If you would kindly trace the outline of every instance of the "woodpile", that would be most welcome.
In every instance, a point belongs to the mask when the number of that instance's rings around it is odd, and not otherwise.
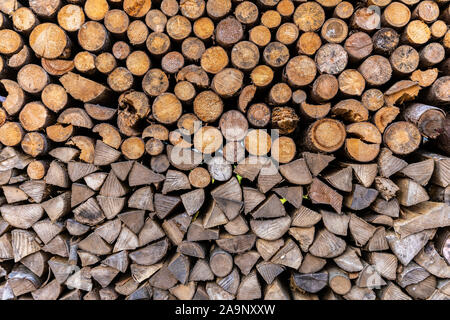
[[[450,9],[448,0],[368,0],[357,4],[338,0],[179,0],[0,0],[0,299],[70,300],[153,299],[226,299],[371,300],[450,299],[450,118],[447,113],[450,103]]]

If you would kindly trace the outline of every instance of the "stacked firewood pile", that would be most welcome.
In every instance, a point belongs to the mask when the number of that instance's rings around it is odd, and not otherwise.
[[[365,299],[450,299],[450,117],[446,115],[450,100],[450,13],[449,0],[370,0],[358,3],[336,0],[301,1],[297,0],[0,0],[0,299],[9,299]]]

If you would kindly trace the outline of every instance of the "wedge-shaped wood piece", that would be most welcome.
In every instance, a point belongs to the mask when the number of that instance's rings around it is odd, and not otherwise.
[[[114,172],[118,178],[119,180],[124,181],[126,180],[131,169],[134,163],[134,161],[124,161],[120,162],[116,162],[111,164],[111,167]]]
[[[74,183],[72,184],[71,197],[71,206],[72,208],[87,200],[95,194],[95,192],[85,185],[83,184],[78,183]]]
[[[258,157],[250,156],[240,161],[234,170],[234,173],[238,175],[251,181],[254,181],[258,175],[263,166],[267,163],[267,159],[262,159]]]
[[[70,124],[76,127],[81,127],[90,129],[94,126],[92,120],[86,112],[86,111],[80,108],[67,108],[60,113],[57,120],[58,123],[66,124]]]
[[[122,225],[119,219],[115,219],[106,222],[96,228],[95,231],[100,237],[110,244],[111,244],[116,240],[120,233]]]
[[[158,270],[162,268],[163,264],[161,263],[157,263],[152,265],[148,266],[136,264],[131,264],[130,266],[130,270],[132,277],[136,282],[140,283],[149,278],[158,271]]]
[[[148,283],[145,283],[138,288],[132,293],[126,297],[126,300],[150,300],[153,294],[153,291],[151,287]]]
[[[309,252],[313,255],[317,257],[326,258],[333,258],[338,256],[342,254],[346,247],[346,242],[340,238],[331,233],[327,229],[322,229],[317,233],[316,238],[313,243],[309,249]]]
[[[75,73],[69,72],[62,76],[59,80],[62,84],[66,90],[74,99],[79,100],[86,103],[97,103],[105,100],[109,96],[110,90],[106,87],[96,82],[83,77]]]
[[[64,259],[60,257],[52,257],[48,262],[49,268],[51,269],[52,273],[55,277],[56,281],[60,284],[63,284],[67,279],[74,271],[78,269],[77,265],[70,264],[67,259]]]
[[[80,259],[82,267],[87,266],[93,265],[97,263],[100,259],[99,257],[91,253],[84,251],[78,250],[77,253]]]
[[[63,289],[56,279],[55,279],[50,282],[46,284],[42,287],[35,291],[31,293],[34,300],[57,300]]]
[[[183,172],[175,170],[168,170],[163,184],[162,192],[163,194],[167,194],[169,192],[180,190],[187,190],[191,189],[190,183],[188,178]]]
[[[152,286],[156,288],[167,290],[175,286],[178,281],[177,280],[168,269],[167,265],[162,265],[164,266],[160,269],[150,278],[149,283]]]
[[[96,255],[105,255],[111,253],[112,248],[98,235],[98,234],[94,233],[89,234],[86,238],[79,242],[79,247],[80,249]]]
[[[386,231],[386,237],[389,246],[391,250],[396,256],[401,263],[405,266],[409,264],[425,245],[431,237],[431,233],[429,229],[424,231],[415,233],[401,238],[392,231]]]
[[[265,287],[264,294],[264,300],[290,300],[290,296],[287,289],[283,286],[279,279],[277,279]]]
[[[123,273],[125,273],[128,267],[129,262],[128,257],[127,251],[122,251],[117,253],[116,253],[109,256],[103,260],[102,259],[102,264],[113,268]]]
[[[260,203],[266,199],[265,195],[258,190],[253,188],[247,187],[243,187],[244,208],[244,213],[246,214],[250,212],[260,204]]]
[[[259,253],[255,251],[250,251],[243,253],[239,254],[234,257],[234,262],[238,267],[243,274],[246,275],[251,271],[253,267],[260,257]]]
[[[376,229],[377,228],[373,226],[354,214],[350,215],[349,227],[350,233],[355,242],[357,246],[364,246],[367,242],[373,235]]]
[[[291,224],[291,220],[290,216],[286,216],[282,217],[268,220],[251,220],[250,225],[253,232],[260,238],[267,240],[276,240],[283,236],[288,230]]]
[[[407,162],[393,155],[391,150],[387,149],[388,148],[383,148],[380,153],[378,159],[379,174],[383,177],[389,178],[392,175],[406,167],[408,164]]]
[[[358,272],[362,270],[364,267],[362,263],[360,258],[357,253],[357,252],[358,251],[351,247],[347,247],[345,251],[340,255],[332,260],[342,269],[350,273]]]
[[[53,238],[64,230],[64,226],[63,223],[57,222],[53,222],[49,219],[44,219],[37,222],[32,226],[34,231],[35,231],[38,236],[40,240],[42,240],[45,244],[52,240]]]
[[[360,183],[365,187],[367,188],[371,186],[376,176],[378,171],[378,167],[377,164],[366,164],[346,163],[340,163],[342,166],[347,167],[351,167],[355,176]]]
[[[177,280],[183,284],[187,282],[189,276],[190,268],[190,263],[188,257],[180,253],[176,253],[172,258],[168,265],[168,269]]]
[[[265,281],[267,284],[271,284],[285,269],[285,267],[271,262],[262,261],[264,262],[257,263],[256,268],[258,272]]]
[[[208,282],[206,285],[206,290],[208,295],[211,300],[234,300],[235,296],[229,293],[223,289],[218,285],[217,284],[212,282]]]
[[[256,236],[254,234],[250,234],[235,236],[228,235],[224,234],[221,238],[216,240],[216,244],[221,248],[226,251],[230,253],[240,253],[245,252],[251,249],[254,245],[256,240]]]
[[[165,236],[164,232],[158,223],[154,220],[150,218],[147,218],[138,236],[139,242],[139,246],[143,246],[149,243],[159,239]]]
[[[240,274],[237,268],[235,266],[233,269],[227,276],[223,277],[219,277],[216,279],[216,283],[225,290],[229,293],[234,295],[236,294],[239,287],[240,281]]]
[[[41,284],[41,280],[31,271],[23,265],[16,265],[8,275],[8,283],[15,297],[34,291],[39,288]]]
[[[141,265],[152,265],[156,263],[162,259],[166,254],[169,247],[169,242],[167,238],[163,239],[152,244],[140,249],[130,253],[129,258],[134,262]]]
[[[252,272],[242,278],[241,282],[237,291],[236,299],[239,300],[251,300],[260,299],[262,295],[261,288],[261,286],[259,282],[255,271],[252,271]]]
[[[352,191],[352,168],[350,167],[344,167],[346,168],[337,169],[330,171],[327,173],[323,175],[323,176],[328,183],[329,183],[335,188],[342,191],[348,192]]]
[[[46,183],[42,180],[30,180],[20,184],[19,188],[36,203],[41,203],[42,200],[47,197],[48,192],[47,191],[47,187]]]
[[[243,204],[242,199],[242,191],[239,183],[236,178],[237,177],[232,177],[229,181],[217,187],[211,191],[211,195],[225,214],[229,220],[234,219],[239,213]]]
[[[131,208],[144,210],[153,211],[154,210],[153,197],[153,192],[150,186],[146,186],[136,190],[130,197],[128,200],[128,207]]]
[[[4,171],[15,168],[20,170],[24,169],[32,161],[32,157],[29,156],[20,152],[16,149],[12,147],[4,147],[0,153],[0,170]]]
[[[450,157],[448,157],[434,153],[425,151],[419,151],[420,158],[425,159],[434,159],[434,169],[432,177],[431,182],[445,188],[450,185]]]
[[[450,206],[444,203],[436,202],[426,201],[402,210],[404,214],[401,219],[394,220],[394,229],[402,238],[412,234],[428,229],[445,227],[450,225]]]
[[[26,205],[4,205],[0,207],[0,211],[3,218],[8,223],[12,226],[16,228],[25,229],[29,228],[41,218],[44,212],[40,204],[28,204]]]
[[[99,205],[95,198],[92,197],[77,207],[73,210],[74,214],[75,220],[83,224],[92,225],[90,226],[96,225],[103,221],[105,217],[102,210]]]
[[[192,222],[189,228],[186,236],[186,240],[189,241],[197,241],[214,240],[219,239],[219,230],[218,228],[212,229],[205,229],[203,226],[203,222],[201,218],[197,218],[194,222]]]
[[[362,288],[374,288],[374,289],[382,287],[382,286],[387,285],[385,281],[376,270],[375,267],[369,264],[365,263],[363,270],[359,273],[359,277],[356,280],[356,285]]]
[[[27,200],[28,198],[27,194],[16,186],[2,186],[2,190],[8,204],[10,204]]]
[[[358,184],[354,184],[352,192],[344,198],[344,205],[353,210],[362,210],[368,208],[370,205],[376,198],[378,194],[378,191],[372,188],[366,188],[363,186]]]
[[[276,168],[272,168],[265,170],[265,167],[263,167],[258,176],[257,183],[258,188],[262,193],[266,193],[281,182],[282,182],[283,179]],[[273,162],[269,163],[273,166]]]
[[[393,282],[389,281],[387,285],[381,289],[380,294],[379,292],[380,300],[412,300],[412,298],[402,291],[401,288],[394,284]]]
[[[144,210],[131,210],[133,211],[129,211],[119,214],[118,216],[119,220],[127,226],[132,232],[136,234],[139,233],[142,228],[144,224],[144,220],[145,212]]]
[[[108,175],[107,173],[103,172],[95,172],[88,175],[83,178],[87,186],[91,188],[92,190],[99,191],[101,187],[106,179]]]
[[[291,187],[282,187],[273,189],[274,192],[291,204],[296,208],[300,208],[302,204],[303,194],[303,187],[301,186],[293,186]],[[244,193],[244,197],[245,199],[245,195]]]
[[[318,273],[313,273],[307,274],[293,273],[291,276],[291,284],[295,289],[299,289],[311,293],[316,293],[323,289],[328,283],[328,274],[325,272]]]
[[[430,273],[437,277],[446,279],[450,278],[450,266],[446,262],[439,254],[436,250],[433,243],[428,243],[417,255],[414,259],[414,261],[425,269]]]
[[[58,196],[41,203],[41,206],[45,211],[51,220],[55,221],[69,212],[71,208],[70,204],[71,196],[71,192],[65,192]]]
[[[249,231],[249,227],[247,222],[245,218],[241,215],[238,215],[238,216],[224,225],[224,228],[229,234],[234,235],[241,235],[245,234]]]
[[[196,291],[197,284],[195,282],[191,281],[186,284],[180,284],[174,287],[169,289],[169,292],[173,295],[179,300],[192,300],[193,297]]]
[[[381,197],[387,201],[388,201],[395,197],[399,189],[397,185],[391,180],[387,178],[380,177],[376,177],[375,180],[375,187],[379,193]]]
[[[11,232],[11,243],[13,251],[14,259],[15,263],[19,261],[23,258],[40,250],[41,249],[35,238],[37,236],[32,232],[16,229]]]
[[[291,227],[289,230],[289,234],[299,242],[300,247],[304,252],[308,252],[309,250],[310,245],[313,243],[315,234],[315,227]]]
[[[121,212],[125,205],[126,199],[125,197],[111,197],[98,195],[96,198],[98,203],[107,219],[112,219],[120,212]]]
[[[68,288],[71,289],[77,289],[85,291],[91,291],[93,286],[91,276],[91,270],[89,267],[85,267],[76,272],[67,279],[65,283]]]
[[[303,258],[300,249],[292,239],[288,239],[283,247],[272,257],[271,262],[286,266],[296,270],[300,267]]]
[[[434,159],[428,159],[418,162],[412,163],[408,165],[400,171],[400,173],[413,180],[423,186],[427,185],[434,171]]]
[[[48,184],[57,186],[63,188],[68,188],[69,186],[69,179],[68,174],[63,164],[58,162],[59,161],[52,161],[45,177],[45,182]]]
[[[42,250],[51,254],[52,255],[57,255],[63,257],[69,257],[69,249],[70,251],[68,237],[64,235],[58,235],[55,237],[49,242],[44,246],[43,245]]]
[[[306,162],[310,171],[313,176],[317,176],[321,171],[327,167],[329,163],[335,159],[335,157],[331,155],[320,154],[320,153],[303,152],[302,155]]]
[[[214,279],[214,274],[213,274],[208,262],[206,260],[202,259],[198,259],[194,266],[193,267],[190,273],[189,278],[190,281],[210,281]]]
[[[313,204],[319,203],[320,204],[327,204],[332,206],[337,213],[341,213],[341,210],[343,198],[340,194],[328,186],[317,178],[314,178],[312,184],[309,186],[308,195],[311,200]]]
[[[393,225],[393,220],[391,217],[384,215],[377,214],[371,213],[367,213],[361,216],[366,222],[376,225],[383,225],[388,227],[392,227]]]
[[[203,220],[203,227],[206,228],[211,228],[228,223],[228,220],[223,212],[215,200],[213,200],[204,215]]]
[[[271,241],[262,239],[257,239],[256,244],[256,248],[258,252],[265,261],[270,260],[270,259],[284,244],[284,240],[282,239],[275,240]]]
[[[154,202],[156,215],[161,219],[165,218],[168,215],[181,203],[181,201],[180,197],[176,196],[169,196],[158,193],[157,192],[154,196]]]
[[[361,288],[355,285],[354,285],[348,293],[343,296],[345,300],[376,300],[376,295],[374,291],[372,289],[368,288]]]
[[[110,171],[107,178],[106,179],[100,190],[99,195],[107,197],[121,197],[125,195],[128,191],[128,188],[118,179],[117,178],[113,171]]]
[[[400,208],[398,201],[396,198],[392,199],[388,201],[385,200],[380,198],[378,198],[371,204],[370,208],[374,211],[379,214],[386,215],[390,217],[396,218],[399,216]]]
[[[179,244],[177,248],[177,252],[179,252],[183,254],[183,255],[190,256],[202,259],[204,259],[206,255],[206,251],[204,246],[201,244],[197,242],[188,241],[184,241]]]
[[[302,206],[293,212],[292,223],[291,225],[297,227],[311,227],[318,223],[321,219],[322,218],[320,214],[319,213],[304,206]]]
[[[119,252],[123,250],[135,250],[138,246],[139,245],[137,235],[130,230],[130,229],[125,226],[122,226],[122,228],[113,249],[113,253]]]
[[[137,162],[134,162],[133,166],[129,174],[128,179],[129,185],[130,187],[149,184],[161,182],[166,178],[162,175],[154,172],[145,166]]]
[[[403,267],[401,271],[397,274],[397,278],[396,281],[399,286],[403,288],[413,284],[416,284],[424,280],[430,276],[430,273],[422,267],[417,264],[414,262],[410,262],[407,266]]]
[[[94,154],[94,159],[93,161],[94,165],[100,166],[104,166],[109,165],[118,160],[121,155],[120,151],[119,151],[108,145],[100,140],[97,140],[96,142]]]
[[[108,286],[116,276],[119,272],[117,269],[107,266],[100,265],[91,269],[91,275],[93,279],[97,282],[104,288]]]
[[[388,250],[389,246],[386,237],[386,232],[384,227],[377,227],[377,228],[373,235],[369,240],[366,245],[365,250],[372,252],[375,251],[381,251]]]
[[[401,178],[394,181],[399,188],[398,195],[397,199],[402,206],[407,206],[407,207],[415,205],[425,201],[429,200],[429,196],[425,189],[421,185],[414,181],[410,179],[406,178]]]
[[[306,185],[312,183],[312,177],[307,165],[305,159],[298,159],[294,161],[287,164],[281,165],[279,169],[282,175],[290,182],[294,184],[302,185]]]
[[[260,218],[274,218],[281,217],[286,215],[286,212],[284,207],[280,200],[276,195],[272,194],[258,207],[258,208],[251,213],[251,214],[255,219]]]
[[[181,196],[181,200],[186,211],[190,216],[194,215],[197,211],[199,211],[203,204],[205,200],[205,194],[204,189],[195,189],[195,190],[185,193]]]
[[[368,255],[367,260],[383,278],[390,280],[395,280],[396,278],[397,265],[398,261],[395,255],[389,253],[379,252],[373,252]]]
[[[340,215],[333,212],[322,210],[321,211],[322,219],[325,226],[327,230],[337,235],[345,236],[347,235],[348,225],[350,220],[350,216],[346,214],[344,214]]]
[[[183,213],[163,222],[162,227],[164,231],[170,240],[177,246],[183,240],[191,222],[192,217],[185,213]]]

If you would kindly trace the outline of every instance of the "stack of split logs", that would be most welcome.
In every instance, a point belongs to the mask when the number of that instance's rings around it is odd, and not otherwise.
[[[0,299],[103,299],[324,299],[371,300],[450,299],[450,116],[446,114],[450,104],[450,0],[368,0],[357,3],[337,0],[0,0]]]

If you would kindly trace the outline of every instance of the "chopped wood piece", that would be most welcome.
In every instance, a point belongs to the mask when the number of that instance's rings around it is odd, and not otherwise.
[[[322,182],[318,178],[314,178],[312,183],[309,188],[308,192],[308,196],[309,196],[313,203],[319,203],[328,204],[332,206],[337,213],[341,213],[341,209],[343,198],[340,194],[335,191]]]

